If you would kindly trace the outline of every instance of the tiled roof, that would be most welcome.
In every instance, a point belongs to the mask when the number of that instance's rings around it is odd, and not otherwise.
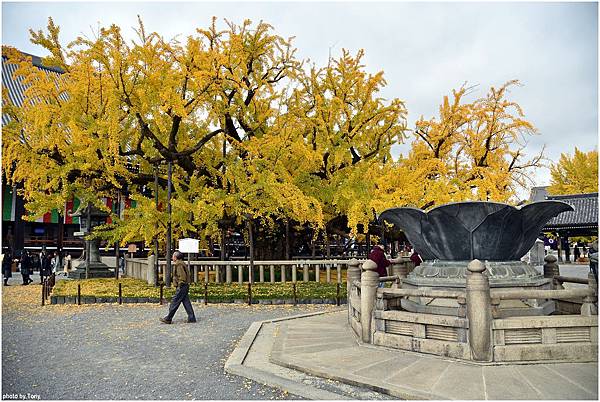
[[[9,99],[11,103],[18,106],[22,105],[25,99],[25,94],[26,87],[21,77],[13,77],[14,72],[18,69],[17,65],[8,63],[8,58],[3,55],[2,58],[2,84],[7,90]],[[41,58],[31,55],[27,55],[32,57],[32,64],[45,72],[58,78],[63,72],[63,71],[57,68],[42,66]],[[10,119],[7,114],[2,114],[2,126],[8,123]],[[67,100],[67,95],[63,93],[58,97],[63,100]]]
[[[572,206],[575,211],[570,211],[564,212],[555,217],[546,224],[545,229],[553,229],[598,228],[598,193],[589,193],[587,194],[564,195],[550,196],[547,197],[548,200],[555,200],[564,202]]]

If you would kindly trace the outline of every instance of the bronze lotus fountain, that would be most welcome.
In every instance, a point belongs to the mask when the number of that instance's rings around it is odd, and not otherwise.
[[[427,212],[414,208],[394,208],[386,210],[380,215],[379,220],[389,222],[401,229],[425,262],[413,270],[403,282],[403,287],[426,287],[442,289],[464,288],[467,263],[476,258],[485,263],[491,287],[549,289],[552,281],[545,278],[533,267],[520,260],[532,247],[546,222],[562,212],[573,210],[569,204],[556,201],[543,201],[529,204],[519,208],[505,204],[492,202],[462,202],[446,204],[432,209]],[[410,311],[434,312],[455,315],[458,306],[434,299],[412,298],[402,301],[402,307]],[[503,305],[512,314],[549,314],[553,312],[553,303],[543,300],[526,300],[516,305]]]

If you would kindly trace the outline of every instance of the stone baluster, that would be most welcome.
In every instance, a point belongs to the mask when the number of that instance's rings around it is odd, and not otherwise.
[[[232,267],[229,263],[226,267],[226,283],[232,283]]]
[[[331,283],[331,266],[330,264],[326,264],[326,281],[327,283]]]
[[[286,282],[286,265],[280,265],[281,273],[281,282],[284,283]]]
[[[259,281],[260,283],[264,283],[264,265],[259,265]]]
[[[155,280],[154,273],[154,269],[156,257],[154,254],[148,256],[147,265],[148,269],[147,270],[147,283],[152,286],[156,285]]]
[[[371,343],[372,333],[372,318],[376,300],[377,288],[379,284],[379,276],[376,271],[377,265],[374,261],[368,260],[363,263],[363,272],[361,276],[361,317],[362,337],[362,341],[366,343]]]
[[[598,284],[596,280],[596,278],[593,272],[589,272],[588,275],[588,282],[589,286],[594,292],[597,298],[598,292]]]
[[[318,283],[320,282],[320,264],[315,264],[315,282]]]
[[[309,265],[307,264],[303,264],[303,282],[308,282],[309,280]]]
[[[500,313],[500,308],[499,308],[501,301],[500,299],[492,298],[491,301],[491,314],[493,319],[496,319],[501,318]]]
[[[543,269],[544,277],[547,278],[552,279],[553,289],[564,289],[561,283],[559,283],[554,277],[560,275],[559,265],[558,265],[556,256],[552,254],[548,254],[544,259],[545,263],[544,262]]]
[[[243,265],[237,265],[238,278],[238,282],[239,284],[243,284]]]
[[[588,281],[590,289],[594,290],[594,295],[584,297],[582,306],[581,307],[581,315],[586,316],[598,315],[597,301],[598,289],[598,285],[595,278],[593,272],[588,272]]]
[[[209,283],[209,278],[210,266],[208,265],[204,265],[205,278],[205,283]]]
[[[583,303],[581,307],[581,315],[584,316],[588,316],[597,315],[598,311],[597,306],[593,302],[597,299],[593,296],[585,296],[583,300]]]
[[[292,265],[292,282],[295,283],[297,282],[297,267],[294,263],[294,265]]]
[[[493,357],[491,338],[491,326],[492,322],[491,313],[491,309],[490,290],[488,277],[483,274],[487,267],[479,260],[475,259],[468,264],[468,270],[466,278],[466,291],[467,313],[469,324],[469,343],[471,351],[471,358],[476,361],[488,362],[492,361]]]
[[[337,283],[341,283],[342,281],[342,264],[340,263],[338,264],[337,265]]]
[[[348,262],[347,279],[347,285],[348,315],[348,319],[349,323],[353,313],[353,309],[351,296],[353,293],[353,285],[355,281],[360,281],[361,277],[361,270],[359,266],[359,262],[354,258]]]
[[[269,267],[270,281],[271,283],[275,283],[275,266],[271,264]]]
[[[408,264],[404,261],[399,258],[395,259],[390,261],[392,262],[391,269],[391,275],[395,275],[399,277],[401,281],[407,277],[408,273]],[[401,287],[401,283],[399,284],[395,282],[392,284],[392,288],[397,288]]]
[[[464,297],[458,297],[457,300],[457,302],[459,306],[457,315],[459,316],[457,317],[465,318],[467,315],[466,298]]]
[[[198,278],[198,265],[194,265],[193,268],[193,283],[196,283]]]

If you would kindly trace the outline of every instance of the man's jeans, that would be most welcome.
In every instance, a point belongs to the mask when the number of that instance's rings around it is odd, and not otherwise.
[[[171,301],[168,315],[164,318],[171,321],[177,310],[182,302],[188,316],[188,321],[195,321],[195,315],[189,297],[189,284],[182,284],[177,287],[177,289]]]

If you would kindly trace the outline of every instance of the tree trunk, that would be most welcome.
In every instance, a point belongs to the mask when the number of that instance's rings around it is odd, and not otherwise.
[[[220,254],[220,259],[221,261],[225,261],[226,257],[226,236],[227,230],[224,228],[222,228],[221,230],[220,249],[221,247]]]
[[[89,270],[91,262],[91,241],[86,241],[86,259],[85,278],[89,280]],[[91,203],[88,202],[87,207],[87,235],[91,234],[92,227],[91,226]]]
[[[25,213],[24,202],[23,198],[17,193],[18,189],[22,188],[24,184],[20,183],[13,187],[13,192],[15,192],[15,211],[14,234],[14,248],[13,252],[16,252],[18,250],[24,250],[24,227],[25,223],[22,218]],[[15,254],[13,253],[13,257]]]
[[[290,233],[289,220],[285,219],[285,259],[290,261],[291,257],[291,244]]]

